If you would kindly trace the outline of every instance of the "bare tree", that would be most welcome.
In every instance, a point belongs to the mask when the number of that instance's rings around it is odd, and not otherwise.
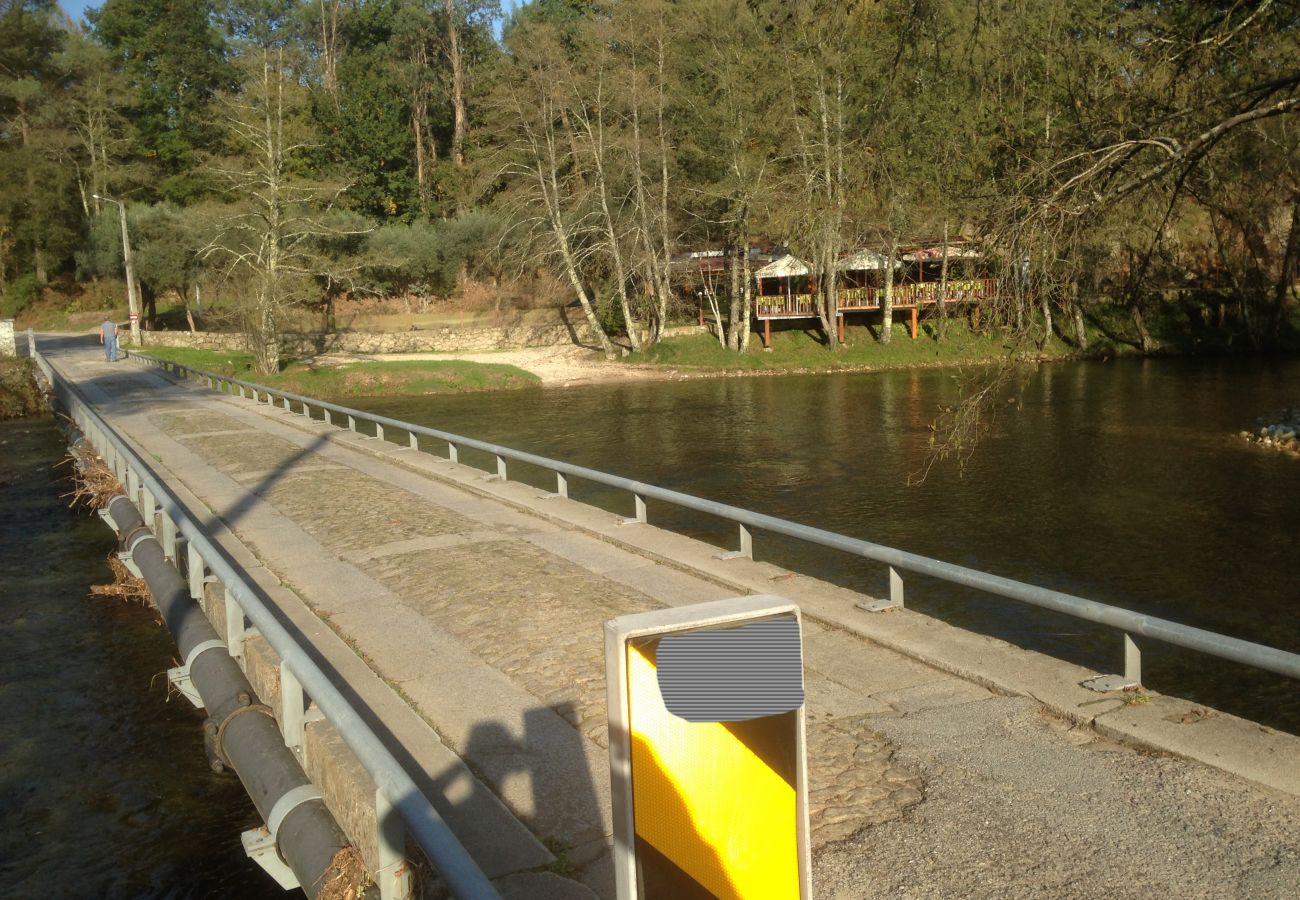
[[[224,184],[233,206],[219,215],[215,235],[201,250],[201,256],[216,265],[239,295],[246,336],[259,374],[278,373],[281,360],[279,332],[286,309],[295,303],[314,298],[321,293],[316,279],[325,274],[327,263],[316,247],[321,238],[338,232],[325,219],[344,188],[307,180],[296,174],[294,163],[313,146],[306,119],[307,97],[282,48],[264,47],[249,51],[242,61],[247,73],[241,93],[221,98],[222,122],[235,155],[213,162],[212,171]]]

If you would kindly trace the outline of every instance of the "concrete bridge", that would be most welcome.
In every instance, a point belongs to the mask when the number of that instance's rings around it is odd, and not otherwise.
[[[720,559],[717,548],[484,472],[417,448],[352,431],[336,414],[333,424],[129,360],[109,365],[90,339],[46,339],[39,348],[51,367],[166,485],[189,516],[255,588],[430,801],[502,896],[525,898],[613,897],[602,624],[616,615],[752,593],[779,593],[804,609],[814,882],[820,897],[1193,896],[1294,897],[1300,882],[1300,739],[1178,699],[1147,692],[1096,693],[1079,685],[1098,674],[897,608],[878,615],[862,609],[871,599],[737,553]],[[329,720],[309,714],[285,724],[281,655],[228,609],[232,594],[199,567],[201,601],[218,634],[241,643],[240,663],[284,727],[299,729],[297,757],[372,871],[386,864],[376,826],[376,782]],[[420,890],[436,896],[436,878]]]

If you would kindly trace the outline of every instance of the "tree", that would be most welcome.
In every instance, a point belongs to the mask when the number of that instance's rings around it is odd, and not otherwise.
[[[210,114],[212,101],[218,92],[233,90],[238,75],[230,63],[227,43],[217,28],[218,10],[213,0],[174,3],[169,0],[105,0],[101,8],[87,12],[97,38],[118,58],[130,87],[131,99],[125,111],[132,126],[135,151],[157,171],[156,195],[181,203],[191,202],[202,196],[208,187],[200,160],[202,153],[216,148],[219,137]]]
[[[48,281],[51,244],[61,243],[59,204],[50,202],[55,195],[47,179],[51,174],[49,132],[56,84],[64,77],[56,59],[64,44],[64,34],[54,23],[54,4],[48,0],[0,0],[0,119],[4,124],[0,134],[5,157],[2,163],[7,175],[4,216],[11,245],[26,256],[39,284]],[[12,263],[0,257],[0,281]]]
[[[250,347],[258,374],[274,374],[280,367],[279,330],[287,307],[316,298],[321,292],[318,280],[330,274],[332,268],[320,245],[324,239],[345,230],[331,224],[327,215],[344,189],[304,175],[304,164],[313,147],[308,98],[291,53],[271,34],[254,38],[239,59],[244,72],[242,91],[221,98],[222,120],[231,154],[215,161],[211,167],[232,203],[216,222],[217,235],[204,246],[200,256],[215,263],[238,296]]]
[[[75,152],[69,154],[68,163],[74,169],[83,213],[87,219],[100,210],[102,203],[96,195],[116,193],[129,182],[142,180],[136,166],[128,161],[131,148],[128,133],[129,124],[122,110],[131,102],[128,82],[122,73],[115,68],[112,54],[79,28],[68,33],[67,43],[60,64],[67,77],[63,114],[65,128],[75,136]]]

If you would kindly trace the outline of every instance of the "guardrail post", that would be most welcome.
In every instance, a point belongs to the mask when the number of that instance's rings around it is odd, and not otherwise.
[[[904,585],[902,577],[894,567],[890,565],[889,570],[889,595],[890,603],[893,608],[904,608]]]
[[[281,724],[285,745],[297,754],[301,754],[303,746],[305,705],[302,685],[285,662],[281,661],[279,665],[281,711]]]
[[[305,402],[302,405],[302,415],[310,420],[312,418],[311,413],[311,409],[310,405]]]
[[[246,388],[242,385],[238,385],[239,393],[240,398],[246,398]]]
[[[1124,632],[1124,679],[1135,685],[1142,685],[1141,658],[1141,650],[1130,634]]]
[[[646,524],[648,520],[647,515],[647,510],[644,497],[638,493],[634,493],[635,513],[633,517],[623,519],[620,524],[627,525]]]
[[[244,650],[246,634],[245,616],[242,607],[228,589],[224,591],[224,606],[227,646],[229,655],[243,666]]]
[[[138,475],[133,471],[129,471],[128,474],[126,487],[128,500],[134,505],[137,505],[140,489],[140,481]]]
[[[505,458],[499,455],[495,455],[496,469],[495,476],[490,477],[503,481],[508,481],[507,470],[507,464]]]
[[[889,565],[888,569],[889,577],[889,595],[887,599],[871,599],[855,604],[858,608],[872,612],[881,612],[896,609],[902,609],[904,605],[904,581],[895,567]]]
[[[419,442],[417,434],[413,432],[408,434],[409,449],[419,452]]]
[[[142,491],[144,502],[143,518],[145,523],[149,530],[156,533],[157,529],[156,515],[157,509],[157,502],[150,488],[144,487]]]
[[[459,461],[458,448],[454,443],[448,442],[448,460],[453,463],[458,463]]]
[[[162,537],[160,541],[163,547],[165,556],[174,566],[177,562],[177,529],[175,523],[168,512],[162,511]]]
[[[557,484],[556,491],[556,496],[563,498],[568,498],[569,494],[567,477],[563,473],[557,472],[556,475]]]
[[[347,422],[348,430],[355,433],[357,429],[355,417],[349,414],[347,417]]]
[[[381,442],[385,440],[385,435],[383,426],[379,423],[375,423],[376,433],[375,438]]]
[[[726,551],[716,555],[715,558],[721,560],[728,560],[740,558],[753,559],[752,535],[748,528],[742,523],[738,523],[739,533],[739,549],[734,551]]]
[[[377,871],[372,874],[379,888],[381,900],[409,900],[413,895],[413,881],[410,867],[405,857],[405,830],[398,813],[389,801],[382,787],[376,790],[375,799],[378,857]]]
[[[323,422],[328,426],[333,426],[331,411],[327,408],[322,408]]]
[[[204,588],[205,566],[201,554],[193,544],[187,542],[186,552],[187,560],[187,575],[191,597],[196,601],[202,601]]]

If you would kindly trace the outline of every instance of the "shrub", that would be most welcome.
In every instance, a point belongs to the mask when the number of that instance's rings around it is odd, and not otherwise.
[[[35,274],[29,273],[17,278],[9,284],[0,303],[0,318],[15,318],[19,312],[34,300],[40,298],[41,288]]]

